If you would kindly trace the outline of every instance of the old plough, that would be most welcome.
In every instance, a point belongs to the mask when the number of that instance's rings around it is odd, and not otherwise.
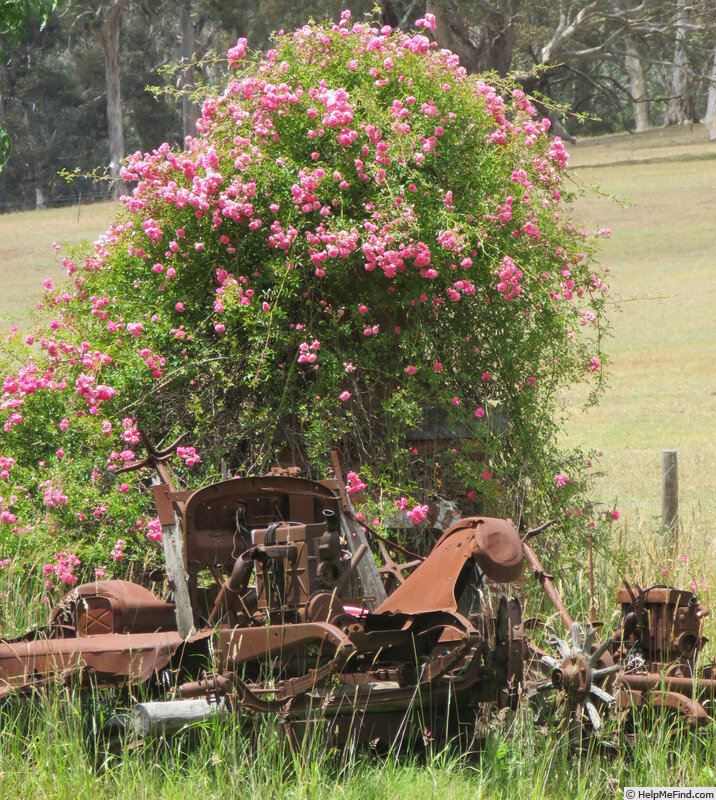
[[[224,480],[192,492],[178,491],[167,463],[174,450],[156,451],[147,440],[148,457],[129,468],[154,467],[157,476],[153,490],[160,519],[171,602],[160,599],[142,584],[118,580],[97,581],[76,587],[55,606],[48,624],[15,639],[0,639],[0,699],[70,679],[98,686],[124,686],[136,699],[127,722],[139,737],[169,732],[216,714],[235,714],[238,721],[274,714],[291,740],[317,725],[335,742],[394,740],[426,729],[474,741],[487,704],[504,708],[530,701],[539,714],[560,711],[574,733],[600,736],[607,722],[635,715],[643,704],[669,709],[695,726],[713,723],[716,663],[696,668],[703,643],[701,624],[708,611],[693,593],[664,586],[642,587],[627,585],[620,591],[621,619],[615,634],[607,635],[600,623],[574,621],[530,543],[541,529],[520,533],[510,520],[468,516],[453,523],[424,558],[387,539],[356,518],[335,459],[333,481],[319,482],[284,474]],[[525,562],[553,606],[563,634],[543,620],[523,620],[521,602],[514,594],[522,580]]]

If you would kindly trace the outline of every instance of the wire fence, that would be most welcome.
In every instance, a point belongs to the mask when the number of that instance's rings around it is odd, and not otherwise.
[[[47,209],[90,204],[109,201],[111,198],[106,190],[102,191],[98,190],[72,196],[68,196],[55,198],[46,198],[42,204],[38,204],[35,199],[4,200],[0,200],[0,214]]]

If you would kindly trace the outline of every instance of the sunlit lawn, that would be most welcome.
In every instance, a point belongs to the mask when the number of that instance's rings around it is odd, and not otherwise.
[[[587,196],[576,205],[575,214],[591,229],[610,226],[614,233],[605,246],[603,262],[611,266],[612,299],[621,303],[620,313],[613,313],[613,339],[607,344],[612,360],[609,370],[609,386],[599,406],[585,414],[577,410],[581,392],[570,392],[571,413],[564,433],[567,440],[603,450],[602,467],[605,473],[597,486],[604,501],[616,499],[629,520],[656,524],[661,511],[660,488],[662,449],[678,449],[681,505],[685,520],[695,511],[706,539],[714,536],[713,516],[716,512],[716,431],[714,420],[716,381],[716,143],[707,143],[703,127],[692,129],[659,129],[637,137],[626,134],[589,140],[572,148],[575,179],[598,184],[603,192],[616,194],[633,203],[625,208],[603,197]],[[579,168],[580,163],[593,164],[599,160],[604,166]]]
[[[23,324],[27,317],[26,311],[42,291],[42,279],[50,276],[56,283],[67,275],[53,247],[54,242],[62,245],[87,239],[93,241],[105,230],[117,205],[113,203],[100,203],[91,205],[67,207],[30,212],[19,212],[0,215],[0,324]]]

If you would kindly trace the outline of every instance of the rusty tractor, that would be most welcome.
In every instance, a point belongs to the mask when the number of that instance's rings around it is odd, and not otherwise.
[[[75,587],[53,610],[48,624],[15,639],[0,639],[0,699],[71,679],[96,686],[125,686],[133,698],[141,685],[143,702],[135,702],[127,723],[140,738],[167,733],[214,715],[234,714],[241,720],[274,714],[291,742],[318,724],[334,742],[391,740],[412,735],[409,728],[447,731],[471,742],[480,735],[476,721],[484,704],[514,708],[528,699],[539,708],[562,705],[574,731],[600,736],[606,720],[647,704],[671,709],[695,726],[713,722],[716,662],[697,670],[697,658],[705,643],[699,629],[708,611],[693,593],[668,587],[626,587],[620,592],[621,622],[614,636],[602,635],[600,624],[575,622],[529,543],[546,525],[521,535],[510,520],[468,516],[449,526],[425,558],[380,535],[355,516],[335,457],[333,481],[318,482],[288,474],[224,480],[192,492],[178,491],[167,463],[174,449],[155,450],[145,437],[148,457],[128,468],[153,467],[156,471],[154,495],[163,531],[163,545],[172,602],[162,600],[141,584],[119,580],[98,581]],[[560,636],[546,621],[523,620],[521,601],[512,593],[520,586],[525,562],[553,605],[567,635]]]

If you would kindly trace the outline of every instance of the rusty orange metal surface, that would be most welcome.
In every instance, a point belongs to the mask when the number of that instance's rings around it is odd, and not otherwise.
[[[407,581],[400,585],[378,609],[376,613],[388,612],[413,614],[438,610],[456,611],[458,600],[456,596],[461,575],[466,566],[477,565],[489,579],[505,583],[517,580],[521,576],[523,564],[522,544],[515,526],[508,520],[477,517],[461,519],[445,532],[431,552],[429,557],[418,566]]]
[[[186,643],[176,632],[168,631],[161,633],[131,633],[103,634],[53,639],[39,639],[8,641],[0,641],[0,697],[6,696],[14,691],[31,688],[35,682],[57,675],[68,677],[83,673],[97,677],[100,683],[120,683],[127,680],[137,683],[144,682],[168,665],[171,659]],[[206,632],[188,641],[203,641],[211,635]]]

